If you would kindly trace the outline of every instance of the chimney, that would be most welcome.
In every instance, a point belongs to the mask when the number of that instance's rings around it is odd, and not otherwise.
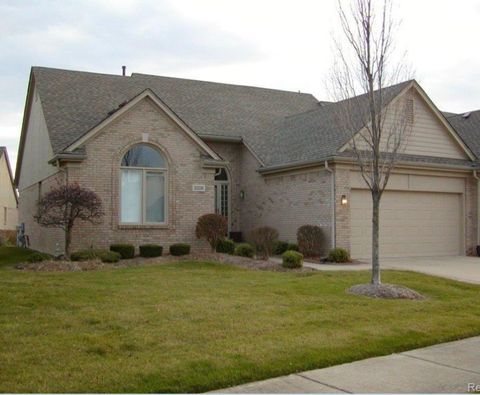
[[[125,76],[126,74],[126,66],[122,66],[122,75]]]

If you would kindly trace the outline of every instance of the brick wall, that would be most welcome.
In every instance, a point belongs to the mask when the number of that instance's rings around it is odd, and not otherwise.
[[[242,148],[242,178],[241,187],[245,193],[245,197],[241,202],[241,218],[242,230],[246,235],[253,228],[266,225],[274,227],[279,231],[280,239],[296,243],[296,231],[301,225],[308,224],[319,225],[325,232],[325,251],[331,247],[332,204],[331,199],[331,174],[323,168],[316,168],[302,171],[283,173],[277,175],[263,176],[256,171],[260,165],[246,148]]]
[[[195,225],[199,216],[213,211],[213,186],[214,170],[202,168],[202,153],[198,145],[148,99],[145,99],[104,129],[85,145],[87,157],[82,163],[66,165],[66,172],[69,182],[76,182],[95,191],[102,198],[105,214],[102,223],[97,225],[79,222],[73,231],[71,251],[91,247],[98,248],[106,248],[113,243],[132,243],[137,246],[144,243],[158,243],[167,248],[170,244],[178,242],[188,242],[196,250],[208,248],[206,242],[195,238]],[[142,142],[144,132],[149,134],[148,142],[162,151],[168,161],[167,182],[167,224],[163,226],[155,225],[143,226],[119,225],[120,165],[122,156],[132,145]],[[44,251],[53,252],[56,243],[63,243],[63,236],[57,232],[41,230],[29,219],[32,215],[28,214],[20,219],[28,223],[27,227],[31,235],[32,247]],[[34,202],[38,197],[38,189],[33,186],[22,191],[23,213],[32,212]],[[206,184],[206,192],[202,193],[191,191],[194,183]]]
[[[335,229],[336,239],[336,246],[350,250],[350,204],[344,205],[341,204],[341,199],[342,195],[346,196],[349,203],[351,201],[350,196],[351,187],[350,184],[350,171],[345,169],[335,168],[335,196],[336,202],[335,207],[336,225]]]
[[[466,180],[465,203],[465,235],[466,255],[476,255],[477,238],[478,226],[478,190],[477,185],[478,181],[473,177],[468,177]]]

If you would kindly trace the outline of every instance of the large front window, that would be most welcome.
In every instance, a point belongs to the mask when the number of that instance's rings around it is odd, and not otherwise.
[[[166,162],[162,154],[154,148],[145,144],[139,144],[130,149],[124,156],[121,163],[121,171],[120,222],[124,224],[161,224],[166,222]]]

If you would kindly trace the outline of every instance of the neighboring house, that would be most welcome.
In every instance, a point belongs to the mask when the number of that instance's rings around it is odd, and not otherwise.
[[[18,211],[17,207],[18,205],[17,194],[14,185],[13,178],[8,156],[6,147],[0,146],[0,235],[6,231],[15,231],[18,223]]]
[[[134,244],[188,242],[196,248],[205,248],[207,243],[195,239],[194,229],[198,216],[215,211],[226,216],[233,236],[245,235],[254,227],[268,225],[278,229],[281,239],[295,241],[297,228],[304,224],[320,225],[325,231],[325,250],[337,246],[349,249],[353,257],[368,257],[370,253],[371,200],[348,146],[352,133],[338,128],[335,116],[346,102],[334,103],[320,102],[310,94],[138,74],[120,76],[34,67],[30,77],[16,173],[16,182],[20,195],[20,221],[25,223],[32,248],[52,252],[63,245],[63,237],[59,230],[40,228],[33,220],[37,198],[58,182],[76,182],[97,192],[102,198],[106,214],[101,225],[83,224],[74,229],[72,249],[107,246],[111,243],[126,242]],[[478,242],[478,184],[476,172],[480,150],[477,116],[443,115],[416,82],[407,81],[385,89],[386,105],[395,100],[409,100],[412,131],[382,200],[381,225],[381,256],[418,256],[472,254]],[[360,111],[368,104],[363,95],[354,102]]]

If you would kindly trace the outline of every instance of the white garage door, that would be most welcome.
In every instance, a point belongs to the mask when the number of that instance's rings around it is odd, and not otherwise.
[[[461,244],[463,239],[462,224],[462,205],[461,194],[449,193],[409,192],[385,191],[382,197],[380,219],[380,255],[384,257],[461,255]],[[351,253],[353,257],[371,257],[371,223],[372,207],[370,190],[352,190],[351,197]]]

